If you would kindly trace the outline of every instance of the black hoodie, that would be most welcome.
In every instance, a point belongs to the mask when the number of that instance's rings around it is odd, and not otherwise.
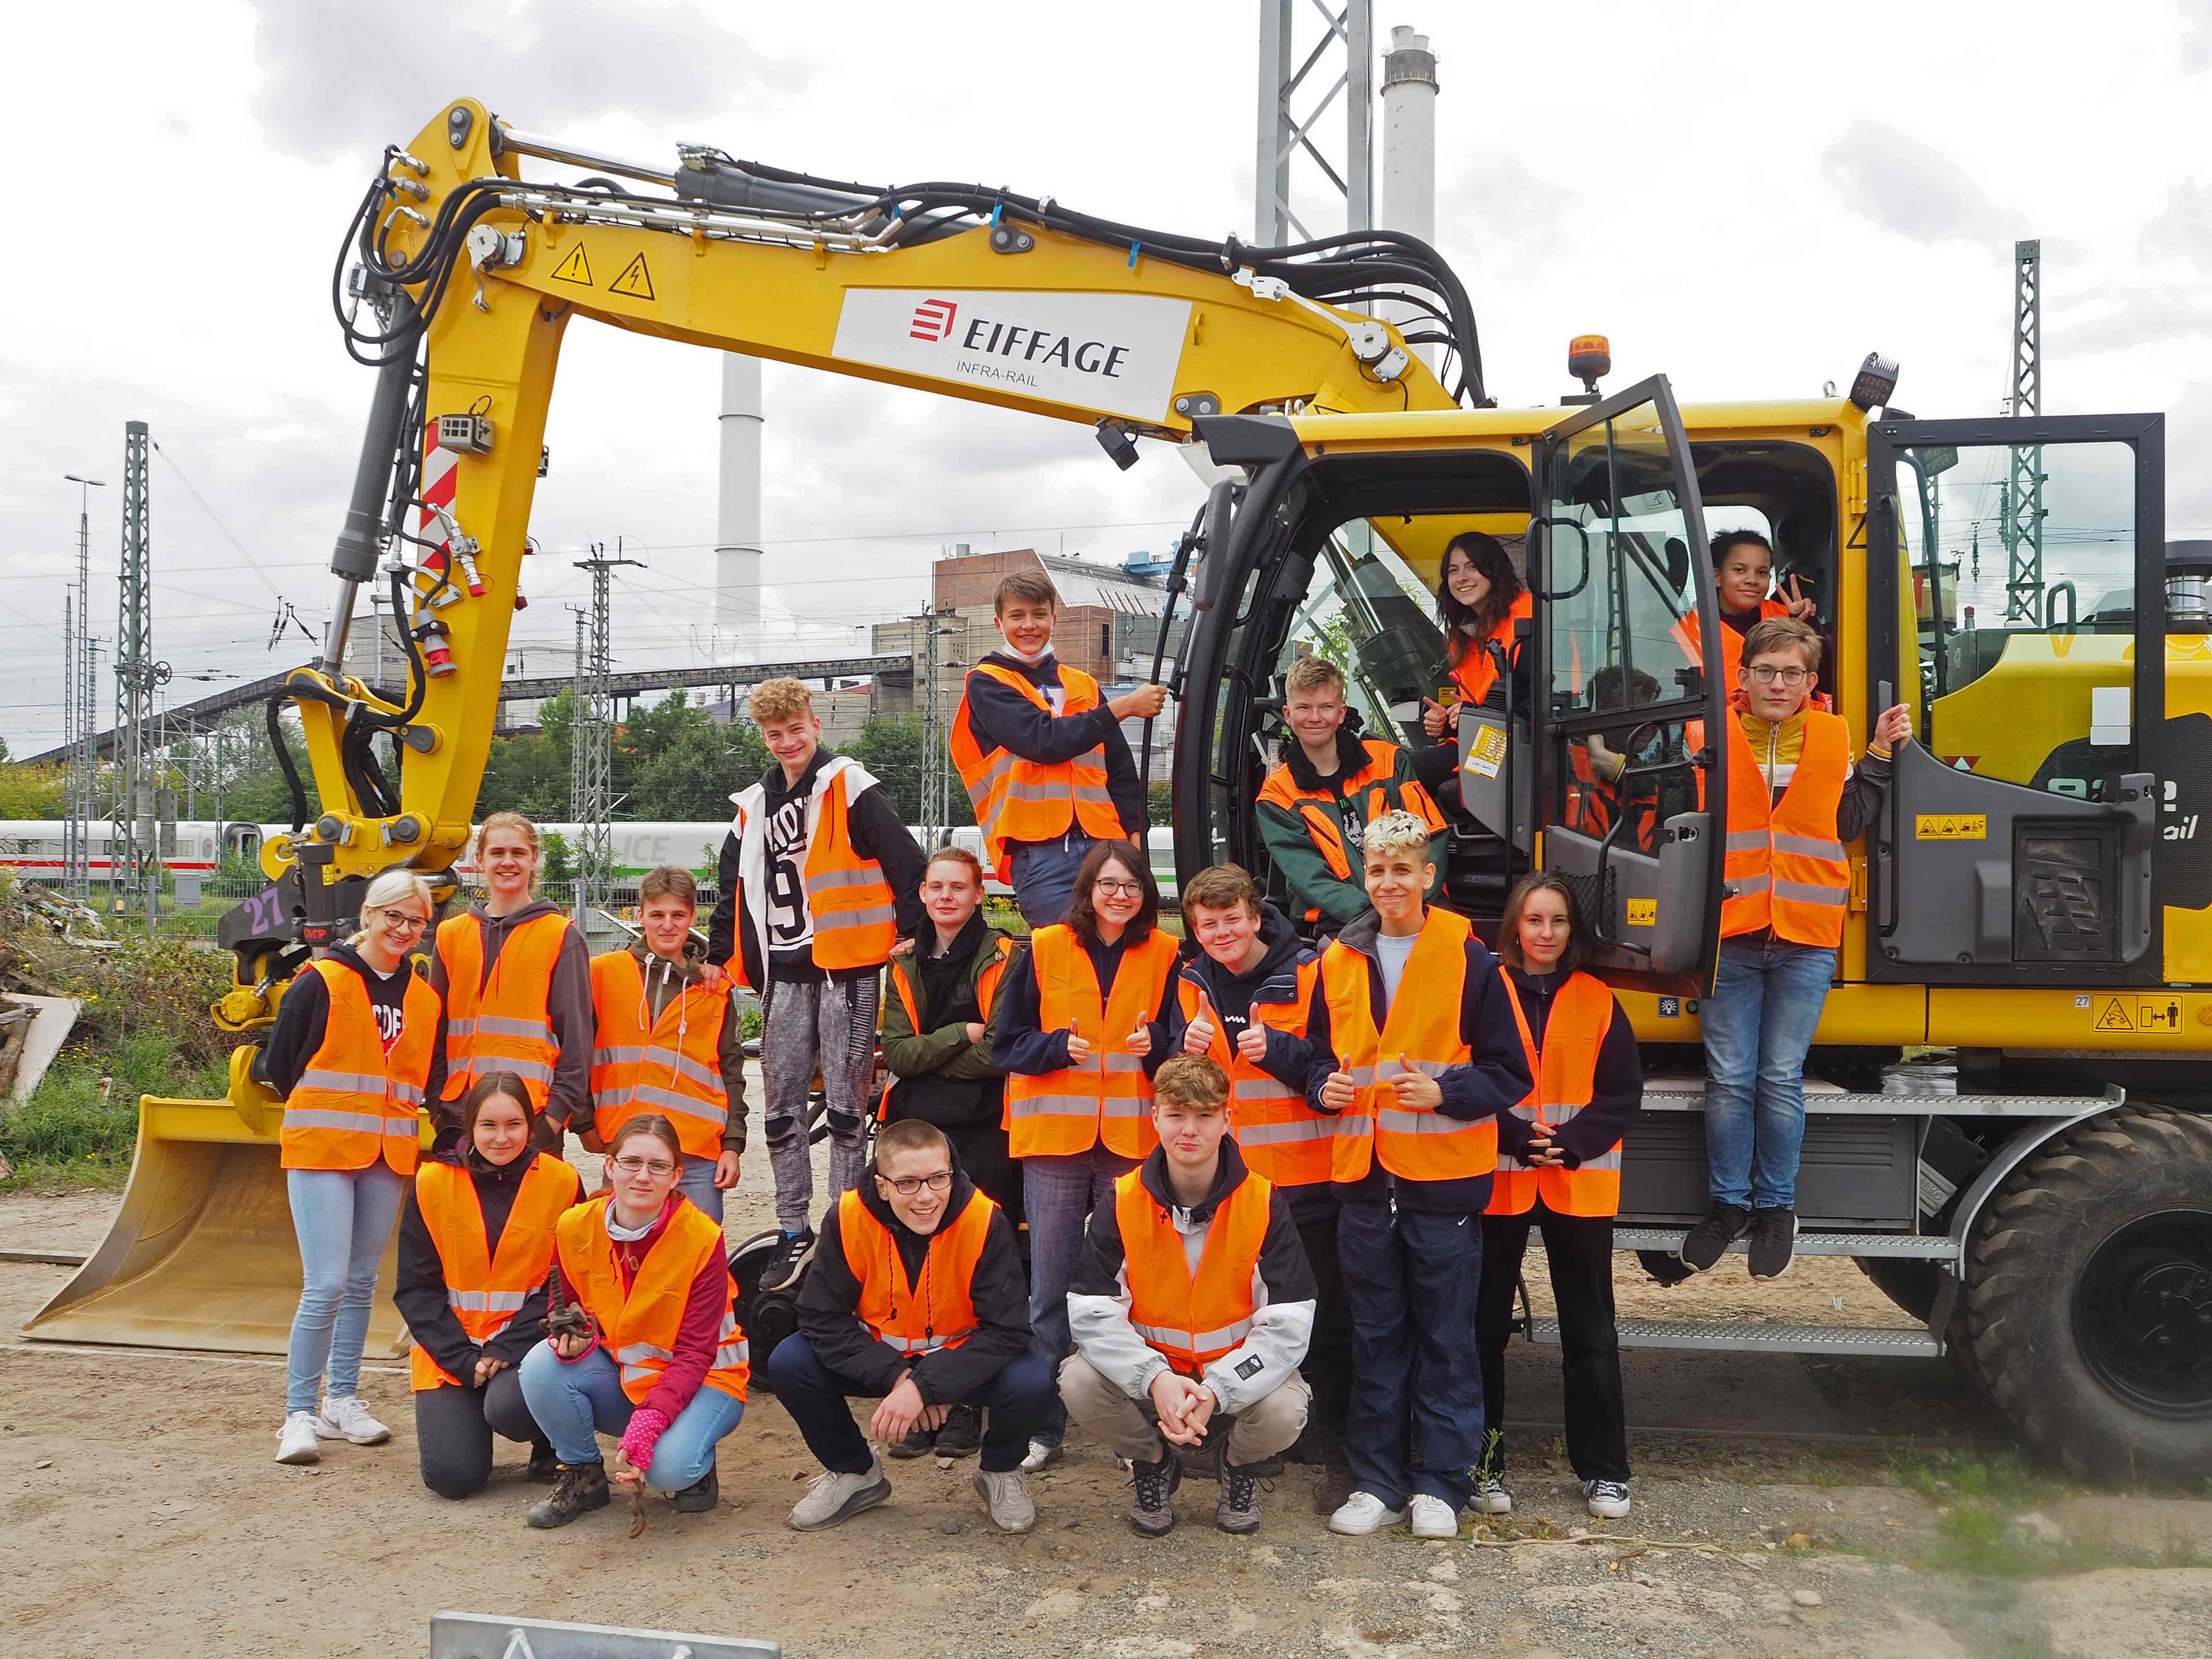
[[[444,1267],[410,1182],[398,1227],[397,1280],[393,1300],[416,1343],[447,1373],[470,1384],[477,1358],[489,1356],[515,1365],[545,1334],[548,1294],[544,1283],[531,1289],[513,1321],[480,1346],[465,1331],[447,1303]],[[437,1160],[468,1173],[483,1212],[489,1257],[495,1255],[520,1183],[538,1158],[552,1155],[527,1150],[506,1165],[493,1165],[471,1146],[457,1146],[438,1155]]]
[[[1178,978],[1195,983],[1221,1017],[1225,1040],[1233,1053],[1241,1033],[1251,1022],[1253,1004],[1287,1004],[1296,1002],[1297,969],[1315,958],[1288,920],[1270,904],[1263,906],[1260,939],[1263,947],[1260,961],[1248,972],[1236,975],[1200,949],[1179,964]],[[1303,1040],[1269,1026],[1266,1056],[1260,1067],[1291,1088],[1305,1090],[1310,1066],[1310,1046]],[[1179,992],[1169,1004],[1167,1046],[1170,1054],[1181,1054],[1187,1024]]]
[[[799,1294],[799,1326],[825,1368],[864,1396],[882,1396],[895,1388],[903,1374],[911,1376],[926,1404],[956,1404],[971,1397],[1028,1347],[1030,1339],[1026,1281],[1012,1227],[1003,1212],[994,1214],[969,1289],[979,1326],[963,1343],[917,1356],[906,1356],[875,1338],[857,1316],[861,1285],[848,1260],[839,1227],[842,1200],[830,1205],[819,1224],[814,1254]],[[865,1168],[854,1189],[870,1214],[886,1229],[908,1284],[917,1283],[929,1249],[951,1230],[971,1202],[982,1201],[953,1153],[954,1182],[938,1227],[928,1235],[916,1234],[902,1224],[877,1189],[875,1162]]]
[[[322,975],[302,970],[286,988],[276,1018],[258,1065],[261,1077],[279,1097],[289,1095],[325,1039],[330,994]],[[387,975],[372,968],[350,944],[342,943],[331,946],[327,959],[349,968],[362,980],[387,1048],[398,1036],[403,1021],[404,997],[411,969],[405,963]]]

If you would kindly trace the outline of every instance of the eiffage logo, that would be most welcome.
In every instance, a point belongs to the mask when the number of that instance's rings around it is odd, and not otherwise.
[[[945,300],[932,298],[917,306],[913,315],[909,333],[909,338],[929,343],[943,341],[950,335],[957,310],[955,303]]]

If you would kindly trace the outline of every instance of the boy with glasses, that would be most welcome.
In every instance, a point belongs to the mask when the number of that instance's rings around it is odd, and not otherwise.
[[[1743,641],[1736,704],[1728,722],[1729,791],[1723,940],[1716,987],[1699,1007],[1707,1073],[1705,1109],[1711,1211],[1686,1237],[1679,1257],[1693,1272],[1711,1268],[1735,1240],[1749,1234],[1749,1272],[1754,1279],[1779,1278],[1791,1265],[1796,1227],[1795,1186],[1804,1128],[1803,1070],[1832,975],[1848,906],[1850,876],[1845,849],[1878,811],[1890,776],[1892,750],[1911,738],[1910,715],[1900,703],[1880,715],[1866,754],[1854,769],[1847,722],[1810,705],[1822,648],[1817,631],[1796,617],[1773,617],[1755,623]]]

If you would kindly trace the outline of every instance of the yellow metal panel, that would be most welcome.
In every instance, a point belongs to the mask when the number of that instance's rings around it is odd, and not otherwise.
[[[1905,1046],[1927,1042],[1927,992],[1919,986],[1840,984],[1831,988],[1814,1039],[1816,1045]],[[1638,1040],[1646,1042],[1695,1042],[1702,1040],[1696,1000],[1616,988],[1615,995],[1630,1018]],[[1679,1011],[1670,1015],[1661,1011],[1670,1005]]]
[[[1930,988],[1928,1042],[1935,1045],[2171,1052],[2178,1056],[2212,1052],[2212,994],[2156,988],[2114,992],[2106,990],[1943,988]]]

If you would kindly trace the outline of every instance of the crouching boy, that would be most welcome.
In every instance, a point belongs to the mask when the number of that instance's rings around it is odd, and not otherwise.
[[[929,1123],[910,1119],[886,1125],[878,1135],[876,1159],[823,1215],[812,1264],[799,1291],[799,1329],[775,1347],[765,1368],[769,1382],[825,1470],[788,1516],[793,1528],[818,1530],[885,1501],[891,1489],[875,1446],[896,1443],[918,1428],[935,1431],[952,1407],[966,1403],[988,1411],[975,1486],[994,1524],[1007,1533],[1030,1530],[1036,1513],[1019,1465],[1053,1394],[1049,1369],[1031,1353],[1026,1286],[1012,1228],[1003,1213],[961,1173],[944,1132]],[[881,1396],[864,1437],[847,1404],[848,1396]]]
[[[1212,1444],[1220,1486],[1215,1523],[1228,1533],[1249,1533],[1258,1527],[1256,1466],[1290,1446],[1306,1423],[1310,1392],[1297,1369],[1310,1340],[1316,1304],[1315,1281],[1286,1201],[1265,1178],[1250,1173],[1229,1136],[1229,1079],[1218,1063],[1200,1055],[1167,1060],[1154,1079],[1153,1116],[1160,1143],[1140,1166],[1115,1182],[1114,1203],[1095,1209],[1067,1299],[1076,1351],[1060,1370],[1060,1395],[1069,1414],[1133,1467],[1136,1497],[1128,1522],[1142,1535],[1161,1536],[1175,1524],[1170,1499],[1182,1474],[1174,1446]]]

